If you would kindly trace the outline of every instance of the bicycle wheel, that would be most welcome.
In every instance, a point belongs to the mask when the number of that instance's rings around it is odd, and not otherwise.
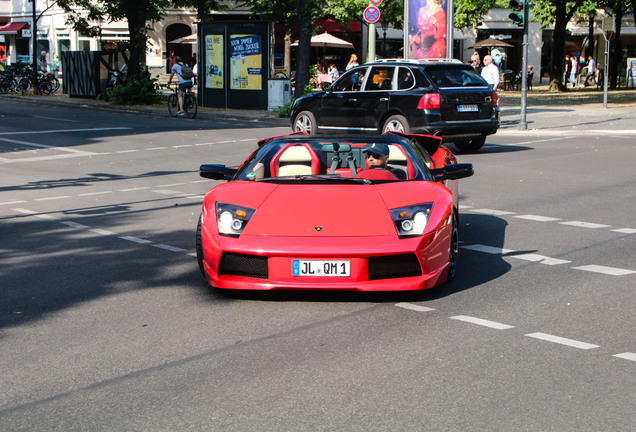
[[[171,116],[176,117],[179,110],[178,103],[178,99],[176,93],[174,93],[169,95],[168,100],[168,109]]]
[[[192,118],[196,117],[197,111],[197,103],[195,95],[187,92],[184,96],[184,110],[188,118]]]
[[[53,92],[54,88],[52,82],[45,80],[38,82],[38,88],[41,94],[49,95]]]

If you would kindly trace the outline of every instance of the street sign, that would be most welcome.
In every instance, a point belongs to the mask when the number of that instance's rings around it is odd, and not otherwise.
[[[377,7],[378,6],[382,3],[383,0],[369,0],[369,3],[372,5]]]
[[[378,21],[380,17],[380,13],[379,9],[375,6],[368,6],[364,11],[363,16],[364,20],[368,23],[372,24],[377,22]]]

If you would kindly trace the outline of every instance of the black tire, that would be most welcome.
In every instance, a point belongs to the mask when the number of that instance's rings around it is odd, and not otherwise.
[[[453,213],[452,220],[452,226],[450,243],[449,254],[449,263],[448,276],[446,281],[449,282],[455,277],[456,271],[456,264],[458,252],[459,245],[458,228],[458,222],[455,213]]]
[[[41,94],[50,95],[54,90],[54,85],[49,81],[46,80],[38,82],[38,86],[39,91]]]
[[[185,94],[184,95],[184,110],[188,118],[192,118],[196,117],[197,111],[198,110],[196,98],[193,94],[187,93]]]
[[[202,239],[201,241],[201,217],[200,217],[198,222],[196,234],[196,250],[198,265],[202,275],[205,279],[205,272],[203,264]]]
[[[393,115],[386,120],[384,124],[382,129],[382,133],[394,131],[404,133],[410,133],[410,127],[407,120],[404,116],[400,115]]]
[[[173,93],[168,98],[168,109],[171,116],[176,117],[179,109],[178,104],[178,100],[177,95]]]
[[[302,111],[298,114],[297,114],[294,120],[293,129],[294,132],[304,132],[310,135],[316,135],[317,131],[316,121],[314,115],[309,111]]]
[[[454,143],[455,147],[461,152],[468,153],[473,153],[478,151],[484,146],[486,139],[485,135],[481,137],[472,139],[473,140],[455,141]]]

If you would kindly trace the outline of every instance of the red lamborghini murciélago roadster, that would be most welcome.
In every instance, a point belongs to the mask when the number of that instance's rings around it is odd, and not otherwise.
[[[201,271],[211,286],[223,289],[259,290],[286,289],[379,291],[418,290],[438,285],[454,277],[458,247],[458,209],[457,180],[473,174],[472,164],[458,164],[452,152],[442,146],[439,137],[400,134],[392,132],[377,136],[326,136],[314,137],[299,133],[262,140],[255,151],[236,169],[221,165],[201,165],[201,177],[229,181],[212,188],[205,196],[196,235],[197,256]],[[388,152],[388,164],[383,168],[370,168],[369,154],[376,150]]]

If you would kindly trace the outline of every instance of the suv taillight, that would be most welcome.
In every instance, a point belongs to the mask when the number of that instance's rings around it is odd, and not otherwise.
[[[498,95],[494,90],[492,93],[492,103],[493,107],[498,107],[499,99]]]
[[[439,93],[432,93],[430,94],[426,94],[421,97],[416,108],[421,109],[441,109],[441,98]]]

